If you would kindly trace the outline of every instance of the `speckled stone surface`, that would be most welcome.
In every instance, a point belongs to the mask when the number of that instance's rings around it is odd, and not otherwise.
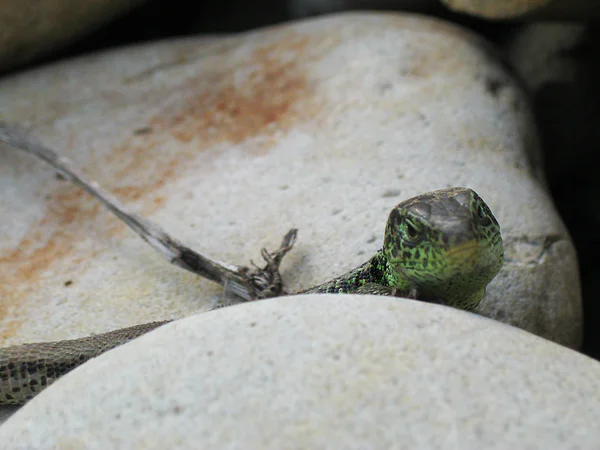
[[[145,0],[87,0],[82,2],[61,0],[37,0],[33,2],[27,2],[12,0],[2,0],[0,10],[0,71],[12,68],[31,61],[36,57],[60,46],[69,40],[95,29],[103,23],[143,2]]]
[[[257,448],[266,449],[297,448],[531,448],[596,448],[600,438],[600,363],[585,356],[515,328],[463,311],[406,300],[369,296],[320,296],[289,297],[225,308],[172,323],[101,356],[62,378],[15,414],[0,429],[0,440],[6,448],[149,448]]]
[[[415,16],[391,14],[344,14],[208,41],[193,39],[153,44],[95,55],[0,80],[0,119],[30,127],[34,134],[87,169],[90,175],[131,207],[162,226],[185,243],[223,261],[240,265],[259,260],[261,247],[275,248],[289,227],[300,228],[298,244],[283,264],[283,278],[289,290],[304,288],[333,277],[365,261],[380,245],[388,211],[402,200],[420,193],[450,186],[469,186],[481,194],[499,219],[505,240],[507,261],[504,270],[491,285],[479,312],[576,348],[581,340],[581,311],[578,272],[573,247],[545,189],[534,125],[523,95],[482,41],[455,26]],[[221,287],[169,265],[86,194],[58,178],[50,167],[3,146],[0,151],[0,216],[11,218],[0,222],[0,345],[72,338],[154,320],[182,317],[205,310],[224,296]]]

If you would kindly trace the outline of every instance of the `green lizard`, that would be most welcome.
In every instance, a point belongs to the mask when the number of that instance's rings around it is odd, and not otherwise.
[[[499,271],[503,263],[503,246],[499,224],[486,204],[473,190],[465,188],[449,188],[420,195],[402,202],[391,211],[387,223],[382,248],[364,264],[333,280],[294,294],[313,293],[350,293],[403,296],[411,298],[438,302],[465,310],[474,310],[483,298],[486,287]],[[160,326],[170,321],[162,321],[139,325],[89,337],[65,341],[29,344],[0,349],[0,404],[23,404],[56,379],[89,359]]]

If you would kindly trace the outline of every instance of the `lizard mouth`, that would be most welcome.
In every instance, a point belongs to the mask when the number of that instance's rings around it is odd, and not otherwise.
[[[475,239],[473,239],[453,247],[446,252],[449,257],[454,257],[460,255],[462,258],[466,255],[472,256],[476,256],[480,249],[479,242]]]
[[[475,264],[482,256],[482,251],[481,247],[476,239],[473,239],[458,245],[452,248],[447,251],[447,257],[452,261],[454,261],[459,264]]]

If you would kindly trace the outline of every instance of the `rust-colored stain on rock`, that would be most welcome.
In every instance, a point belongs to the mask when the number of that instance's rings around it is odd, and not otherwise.
[[[190,94],[185,96],[185,101],[160,117],[156,117],[150,124],[158,129],[164,130],[183,142],[188,142],[197,137],[201,138],[203,145],[210,146],[221,142],[238,143],[259,134],[269,134],[267,127],[275,123],[277,130],[286,130],[299,120],[309,116],[310,85],[301,67],[302,51],[311,43],[308,38],[295,38],[291,36],[283,43],[278,43],[265,46],[255,51],[249,61],[252,68],[243,83],[236,83],[235,77],[241,67],[233,67],[217,77],[213,77],[215,84],[207,87],[204,74],[190,80],[179,88]],[[282,53],[292,51],[296,54],[296,59],[282,58]]]
[[[136,211],[148,215],[169,201],[157,191],[184,173],[188,164],[201,150],[222,142],[238,143],[257,135],[271,135],[275,130],[282,131],[311,116],[311,91],[300,63],[302,50],[310,43],[309,38],[291,39],[284,42],[268,45],[256,50],[246,63],[254,68],[243,84],[235,81],[235,71],[245,67],[240,64],[225,71],[213,86],[207,85],[203,76],[187,80],[184,84],[175,87],[175,95],[185,100],[166,109],[149,121],[152,133],[131,133],[132,137],[114,148],[101,160],[93,156],[94,163],[88,166],[105,169],[91,175],[102,185],[125,203],[137,202]],[[28,293],[35,292],[40,275],[69,256],[80,259],[79,254],[73,252],[90,231],[96,239],[104,235],[109,239],[122,232],[126,227],[80,189],[62,181],[45,199],[45,215],[37,224],[31,224],[23,239],[14,245],[14,250],[0,254],[1,275],[0,279],[0,318],[5,318],[10,305],[27,307]],[[159,136],[168,134],[183,142],[188,142],[197,137],[200,148],[189,149],[184,146],[180,151],[167,153],[161,149]],[[0,342],[21,326],[19,318],[14,317],[0,335]],[[281,58],[280,52],[295,52],[297,59]],[[85,255],[88,260],[94,255]]]

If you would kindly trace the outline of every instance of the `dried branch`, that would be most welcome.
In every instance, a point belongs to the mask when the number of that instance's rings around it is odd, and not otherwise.
[[[235,295],[245,300],[251,300],[279,295],[283,291],[279,269],[282,258],[293,247],[297,234],[297,229],[291,229],[284,237],[280,248],[273,254],[262,248],[262,255],[267,265],[262,269],[256,266],[252,268],[233,265],[212,259],[185,246],[173,237],[167,234],[162,228],[136,213],[128,211],[116,198],[87,177],[68,159],[57,154],[57,153],[18,128],[0,122],[0,141],[10,147],[24,151],[48,163],[64,177],[86,191],[102,203],[154,249],[173,264],[224,286]]]

